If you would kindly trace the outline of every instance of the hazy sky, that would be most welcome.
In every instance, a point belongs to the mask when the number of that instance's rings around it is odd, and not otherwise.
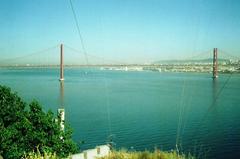
[[[154,61],[165,59],[175,59],[188,57],[211,49],[215,46],[232,54],[240,55],[240,0],[72,0],[76,12],[85,46],[88,53],[107,58],[134,63]],[[34,52],[61,43],[67,44],[80,50],[82,49],[70,5],[69,0],[0,0],[0,53],[2,59],[10,57],[19,56]]]

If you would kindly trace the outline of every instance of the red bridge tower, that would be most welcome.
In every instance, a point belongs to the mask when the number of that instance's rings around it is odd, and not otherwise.
[[[214,48],[213,53],[213,79],[216,79],[218,76],[218,52],[217,48]]]

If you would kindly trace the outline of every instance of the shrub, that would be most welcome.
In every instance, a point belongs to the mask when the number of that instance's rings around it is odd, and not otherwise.
[[[65,157],[69,155],[78,151],[77,145],[73,142],[72,137],[72,132],[70,127],[66,127],[65,131],[61,131],[59,122],[56,122],[56,118],[52,112],[48,111],[47,113],[43,111],[41,105],[37,101],[33,101],[28,105],[15,93],[11,92],[10,88],[0,85],[0,144],[0,155],[2,155],[4,159],[13,159],[20,158],[24,156],[24,154],[28,154],[31,152],[39,152],[40,154],[44,154],[44,152],[55,154],[60,157]]]

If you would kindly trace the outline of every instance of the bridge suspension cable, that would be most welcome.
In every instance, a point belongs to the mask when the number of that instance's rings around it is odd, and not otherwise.
[[[19,56],[11,58],[4,59],[0,60],[1,65],[3,63],[7,63],[7,62],[16,60],[23,59],[27,57],[35,56],[36,55],[48,53],[49,51],[57,48],[58,46],[59,45],[56,45],[49,47],[45,49],[31,53],[21,56]]]
[[[199,57],[203,57],[205,55],[210,55],[210,52],[213,51],[209,49],[209,50],[204,51],[199,53],[196,53],[196,55],[190,56],[183,59],[184,60],[190,60],[199,59]],[[213,56],[209,56],[208,58],[212,57]]]
[[[115,60],[107,59],[103,57],[98,56],[91,54],[87,53],[89,54],[87,54],[88,58],[90,57],[98,59],[102,61],[107,61],[113,63],[113,64],[126,65],[127,63],[121,61]],[[79,50],[69,46],[65,44],[65,48],[67,48],[71,50],[75,53],[81,54],[85,54],[83,52]]]
[[[228,52],[221,49],[218,49],[220,53],[226,56],[226,57],[230,57],[236,59],[238,59],[239,61],[240,57],[239,56],[233,55],[229,53]]]

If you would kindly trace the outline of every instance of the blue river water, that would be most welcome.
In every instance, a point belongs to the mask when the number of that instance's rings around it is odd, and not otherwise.
[[[239,158],[240,152],[240,74],[221,74],[217,80],[213,81],[210,73],[172,73],[115,71],[95,69],[71,68],[65,69],[65,80],[61,89],[59,79],[59,70],[55,68],[2,68],[0,71],[0,84],[9,86],[28,102],[36,98],[44,107],[45,110],[51,109],[55,113],[59,107],[64,107],[66,114],[66,123],[70,124],[74,131],[73,137],[76,142],[85,141],[81,146],[81,149],[91,148],[105,143],[112,139],[116,148],[126,148],[132,150],[152,150],[157,147],[158,148],[169,151],[176,148],[176,142],[180,151],[186,153],[190,152],[198,158]]]

